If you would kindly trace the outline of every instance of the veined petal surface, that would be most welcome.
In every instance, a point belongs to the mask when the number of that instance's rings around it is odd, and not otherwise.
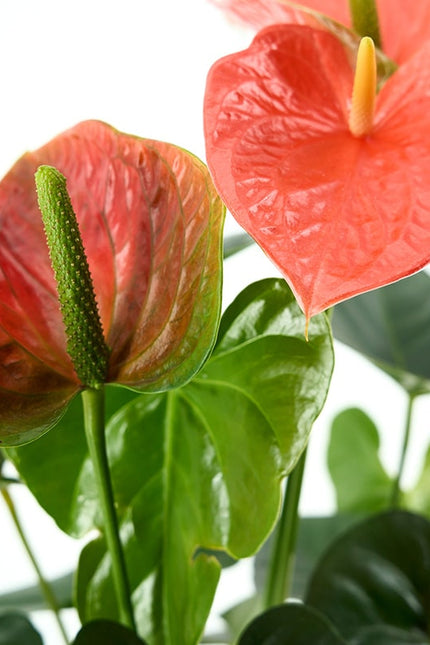
[[[208,76],[205,103],[205,130],[208,163],[216,185],[227,206],[238,221],[255,239],[278,267],[292,288],[305,314],[309,317],[348,297],[400,279],[422,268],[430,260],[430,193],[428,179],[430,168],[430,74],[427,63],[430,50],[430,43],[388,79],[377,98],[374,126],[369,135],[358,139],[350,133],[347,121],[353,82],[353,70],[343,44],[328,32],[298,25],[276,25],[262,30],[247,50],[224,58],[215,63]]]

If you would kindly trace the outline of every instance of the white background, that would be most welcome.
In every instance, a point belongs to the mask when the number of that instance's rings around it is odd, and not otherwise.
[[[206,74],[211,64],[220,56],[248,46],[252,33],[228,23],[223,15],[206,0],[77,0],[70,2],[55,0],[0,0],[0,56],[1,74],[0,131],[0,173],[4,174],[22,153],[40,146],[62,131],[82,120],[92,118],[104,120],[118,129],[141,136],[168,141],[188,149],[204,159],[204,146],[202,130],[202,104]],[[334,509],[333,492],[325,470],[325,456],[328,427],[334,414],[347,406],[358,405],[371,414],[383,432],[382,457],[388,469],[394,472],[398,457],[406,402],[404,394],[396,384],[350,350],[337,346],[335,372],[329,397],[323,413],[315,425],[310,445],[301,507],[304,514],[327,514]],[[13,490],[29,537],[48,577],[54,577],[75,567],[80,545],[63,535],[26,493]],[[0,507],[0,592],[34,582],[34,576],[5,509]],[[278,274],[259,249],[254,247],[225,263],[224,307],[248,282]],[[416,407],[412,439],[413,446],[407,466],[406,479],[412,482],[430,436],[429,403],[424,396]],[[245,562],[238,570],[229,572],[216,601],[216,608],[225,607],[249,593],[251,582],[250,568]],[[45,631],[46,645],[57,645],[61,642],[49,615],[41,613],[34,620]],[[72,636],[76,633],[78,624],[73,612],[65,612]],[[226,228],[227,233],[236,229],[229,219]]]

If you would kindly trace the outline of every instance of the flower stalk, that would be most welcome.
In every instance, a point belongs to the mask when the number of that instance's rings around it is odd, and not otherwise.
[[[135,631],[135,624],[129,583],[124,554],[119,533],[119,526],[116,512],[106,448],[104,412],[104,388],[97,389],[87,389],[82,394],[84,413],[84,424],[89,451],[94,470],[95,479],[104,522],[104,531],[107,546],[111,559],[113,583],[117,599],[120,622]]]
[[[375,0],[349,0],[350,11],[353,28],[361,37],[369,36],[378,48],[382,50],[382,44],[381,40],[378,13]]]
[[[290,596],[293,577],[299,516],[298,510],[306,459],[306,449],[302,454],[295,467],[288,477],[284,501],[274,541],[265,588],[263,594],[263,604],[264,610],[282,603]]]

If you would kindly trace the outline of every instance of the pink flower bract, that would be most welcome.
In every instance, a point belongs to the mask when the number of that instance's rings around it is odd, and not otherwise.
[[[430,39],[430,3],[426,0],[412,2],[408,0],[376,0],[379,19],[383,52],[399,64],[404,62],[414,54],[422,45]],[[321,13],[351,28],[351,21],[348,0],[308,0],[301,3],[290,2],[286,0],[213,0],[216,4],[244,22],[252,26],[258,30],[275,23],[294,23],[314,25],[315,21],[312,16],[299,10],[301,6]]]
[[[422,268],[430,260],[430,45],[424,47],[388,80],[377,97],[374,125],[369,135],[356,139],[348,129],[348,116],[354,73],[343,45],[330,33],[305,26],[277,25],[261,31],[248,49],[219,60],[209,72],[205,101],[205,131],[208,163],[220,194],[236,219],[255,239],[277,266],[292,288],[307,318],[346,298],[397,280]]]

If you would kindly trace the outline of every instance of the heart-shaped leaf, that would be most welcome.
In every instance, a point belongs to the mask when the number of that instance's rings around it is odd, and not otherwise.
[[[422,517],[407,512],[397,511],[376,516],[354,527],[334,542],[322,558],[314,573],[307,594],[307,602],[325,615],[337,627],[344,638],[349,642],[362,644],[371,642],[380,645],[408,642],[428,643],[430,617],[430,522]]]
[[[84,625],[78,634],[73,645],[145,645],[144,641],[137,637],[137,635],[129,629],[115,622],[106,620],[98,620]]]
[[[425,266],[430,261],[430,230],[427,225],[430,211],[430,198],[426,187],[430,169],[430,146],[427,134],[430,127],[430,71],[427,63],[430,45],[426,45],[387,80],[377,96],[373,128],[362,138],[350,134],[348,118],[354,73],[346,46],[330,33],[305,26],[277,24],[260,32],[247,50],[226,57],[215,63],[208,76],[205,100],[205,127],[208,164],[222,198],[238,222],[257,241],[288,281],[307,317],[351,296],[397,280]]]
[[[15,612],[11,613],[0,615],[0,645],[43,645],[42,638],[25,615]]]
[[[338,633],[336,629],[325,617],[309,607],[299,604],[290,603],[272,608],[254,619],[239,638],[238,645],[347,645]]]
[[[393,490],[393,481],[387,474],[379,458],[379,433],[374,423],[361,409],[351,408],[341,412],[333,420],[328,451],[328,464],[329,472],[335,487],[338,509],[341,513],[356,512],[366,513],[384,510],[388,507]]]
[[[332,369],[332,352],[327,319],[318,316],[311,323],[308,343],[303,335],[305,321],[284,280],[264,280],[247,288],[228,309],[223,317],[214,353],[196,379],[179,390],[168,394],[140,397],[121,410],[112,420],[107,431],[115,487],[119,506],[125,508],[122,532],[141,633],[150,641],[160,637],[163,642],[178,645],[197,642],[209,611],[219,574],[219,564],[197,547],[221,548],[238,557],[246,557],[256,551],[273,527],[279,508],[281,478],[291,469],[305,445],[313,421],[324,401]],[[108,561],[96,545],[89,544],[81,561],[78,585],[81,618],[85,621],[115,611]]]
[[[40,149],[21,158],[0,183],[0,354],[2,395],[0,401],[1,441],[13,446],[37,437],[58,420],[66,405],[81,387],[66,351],[66,338],[52,269],[36,196],[34,174],[39,165],[54,165],[65,176],[73,207],[77,216],[90,269],[105,337],[110,350],[108,380],[147,391],[168,389],[183,384],[196,372],[207,357],[215,340],[220,310],[222,205],[210,181],[207,169],[196,157],[173,145],[126,135],[101,122],[83,122],[62,134]]]
[[[430,392],[430,365],[427,358],[430,349],[430,278],[424,271],[406,279],[357,297],[336,306],[332,320],[334,334],[337,339],[350,346],[366,356],[394,378],[412,395]]]

